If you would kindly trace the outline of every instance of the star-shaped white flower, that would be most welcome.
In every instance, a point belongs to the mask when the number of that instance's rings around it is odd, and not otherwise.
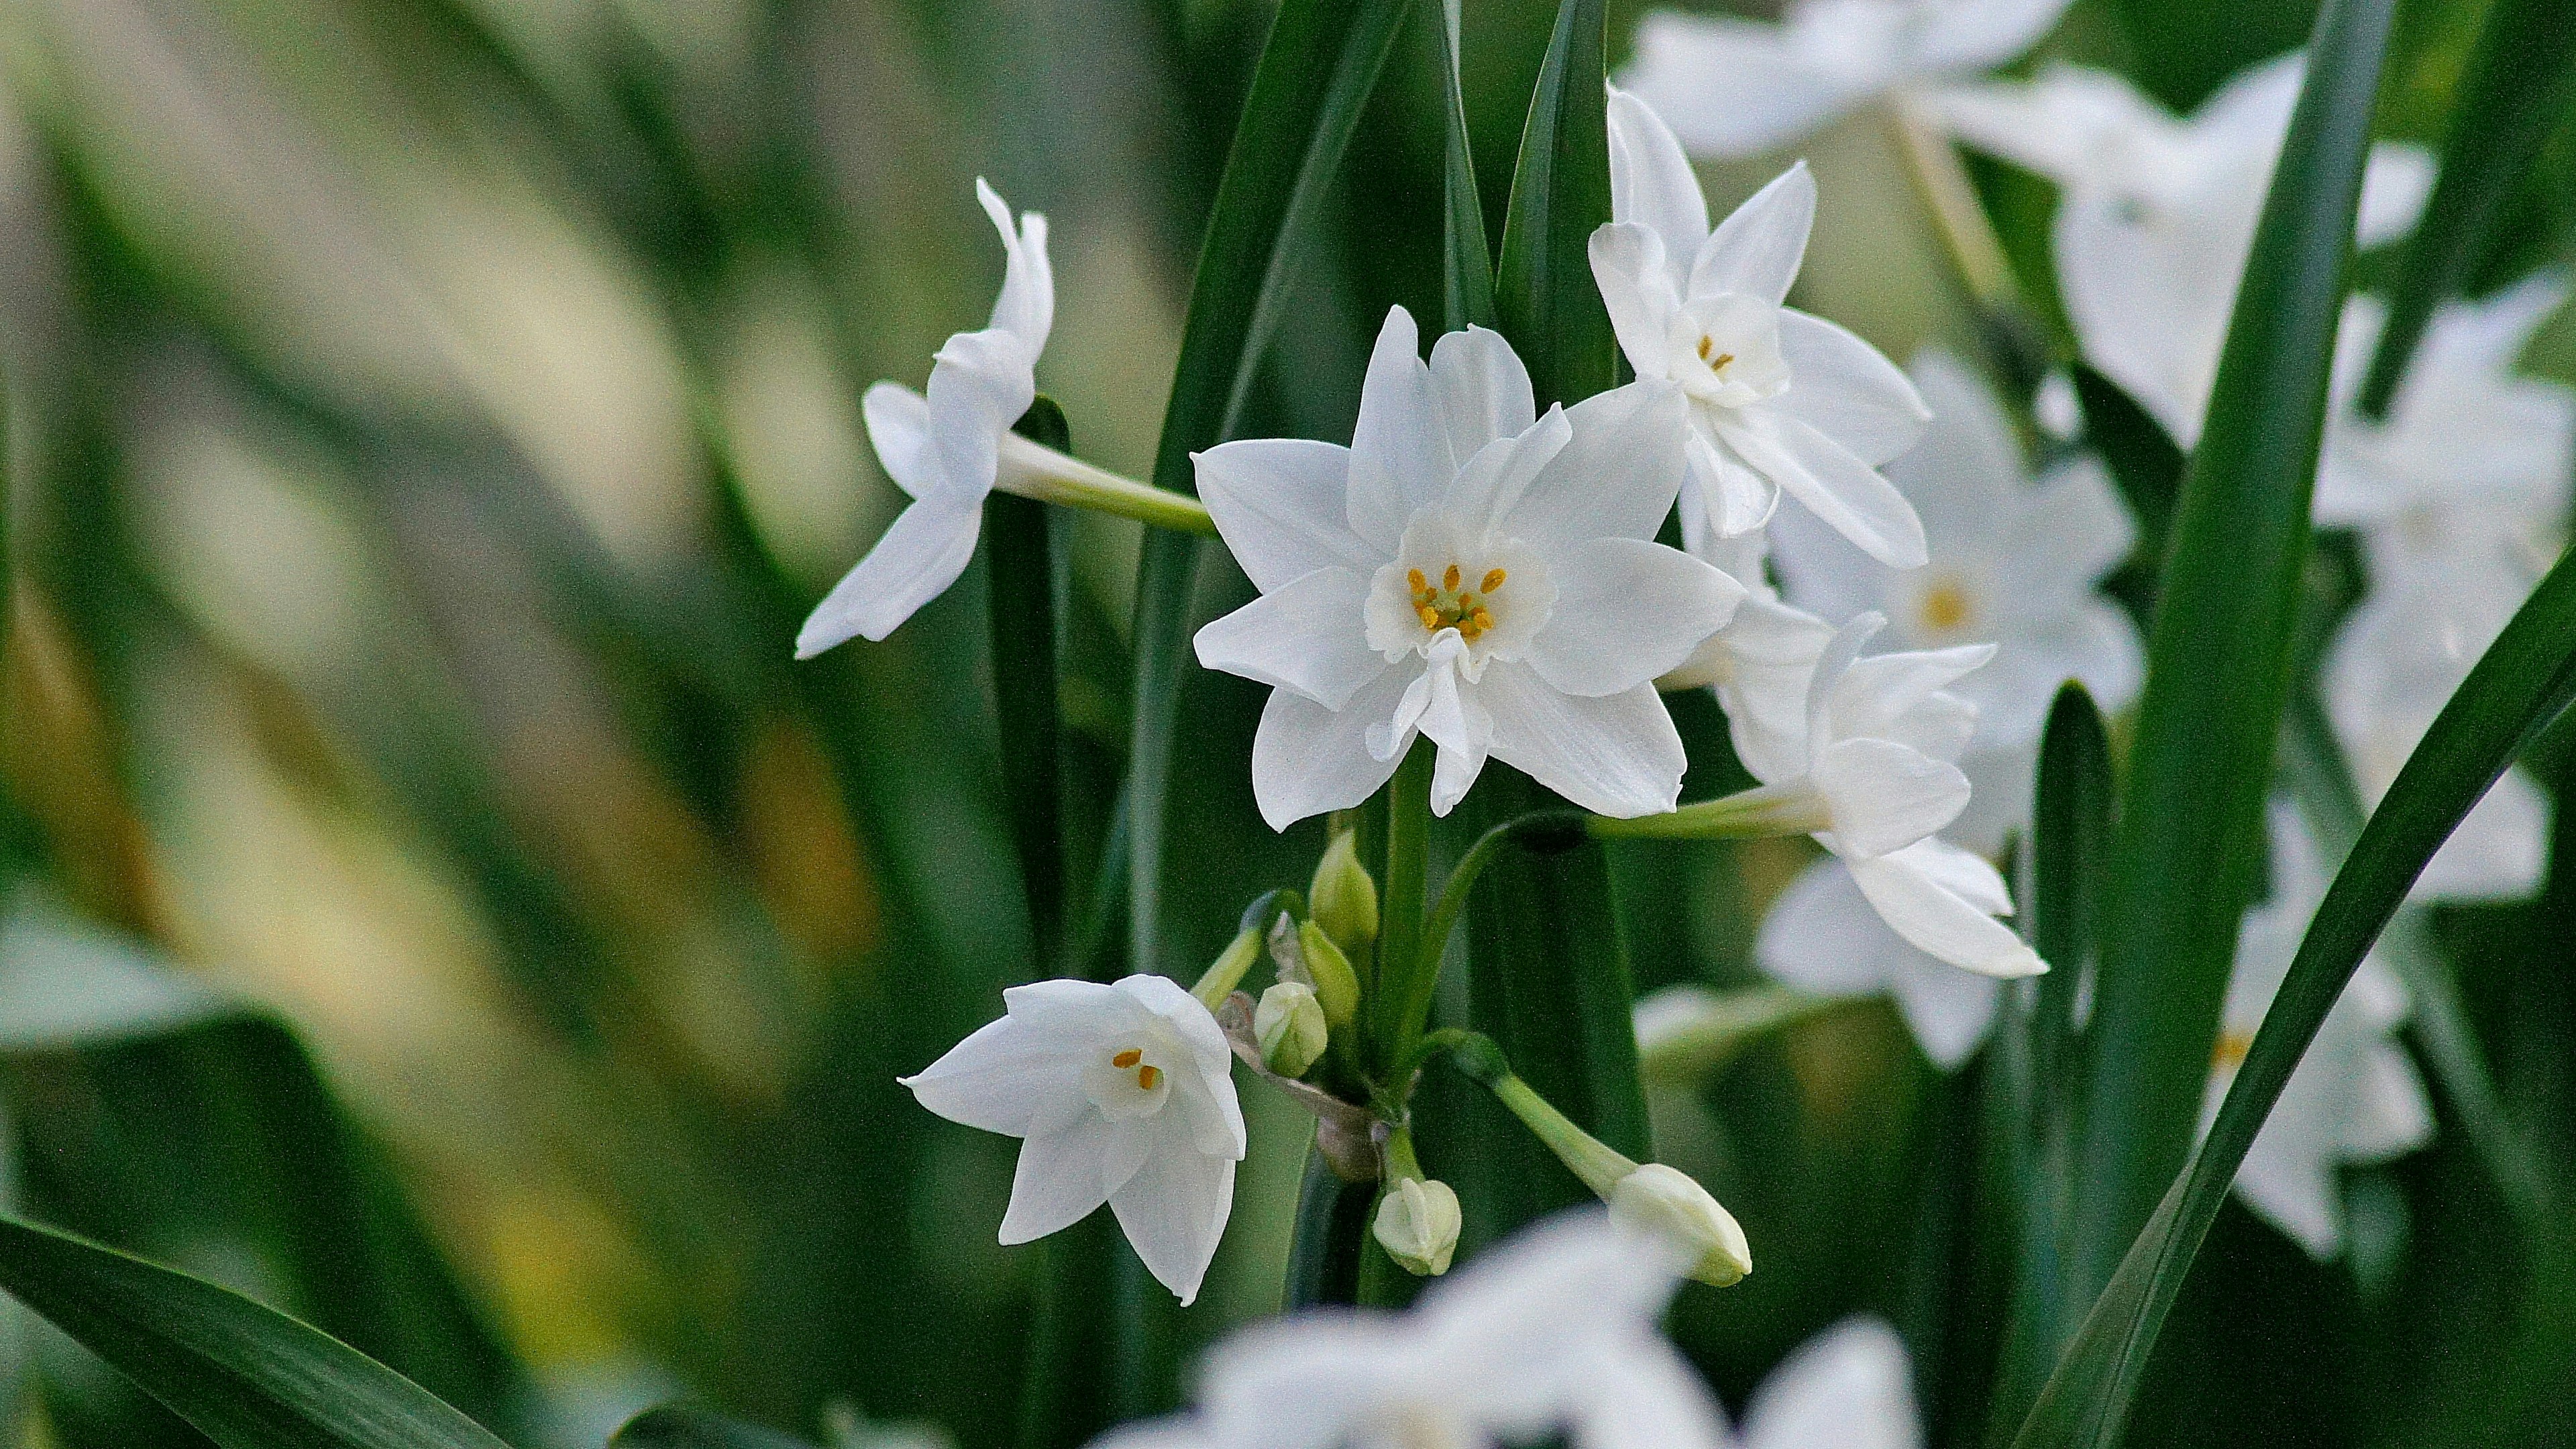
[[[1025,1139],[999,1241],[1024,1243],[1070,1226],[1107,1201],[1141,1260],[1185,1305],[1194,1299],[1230,1212],[1236,1166],[1247,1150],[1245,1127],[1230,1075],[1231,1051],[1211,1012],[1186,990],[1159,975],[1134,975],[1111,984],[1055,979],[1004,990],[1007,1015],[975,1031],[918,1075],[901,1079],[930,1111],[959,1123]]]
[[[2338,1171],[2342,1165],[2384,1162],[2420,1147],[2432,1137],[2433,1121],[2422,1081],[2394,1035],[2409,1013],[2405,989],[2392,970],[2374,956],[2364,960],[2300,1061],[2239,1170],[2234,1186],[2241,1200],[2321,1260],[2340,1252],[2344,1214]],[[2328,882],[2315,845],[2293,807],[2276,801],[2269,812],[2271,897],[2244,917],[2203,1115],[2203,1131],[2214,1116],[2283,980]]]
[[[1634,58],[1619,82],[1662,113],[1694,154],[1720,159],[1751,155],[1785,144],[1887,91],[1973,76],[2013,59],[2052,28],[2068,0],[1792,0],[1781,23],[1660,11],[1648,14],[1637,31]]]
[[[2187,449],[2197,441],[2238,284],[2303,76],[2303,55],[2293,53],[2240,73],[2185,120],[2173,117],[2114,74],[2055,66],[2030,83],[1966,87],[1935,98],[1936,112],[1966,142],[2051,178],[2063,189],[2052,238],[2061,291],[2086,359],[2135,398]],[[2386,144],[2373,148],[2365,179],[2357,229],[2363,246],[2387,241],[2411,227],[2431,186],[2432,162],[2415,147]]]
[[[1948,354],[1930,350],[1916,357],[1910,375],[1936,416],[1922,443],[1886,469],[1925,524],[1929,563],[1903,573],[1879,566],[1810,518],[1783,516],[1772,530],[1772,548],[1790,603],[1829,619],[1877,609],[1890,618],[1889,641],[1902,648],[1943,648],[1984,641],[1997,645],[1993,661],[1951,687],[1977,709],[1977,731],[1960,763],[1977,789],[1967,813],[1944,833],[1985,854],[2000,849],[2005,835],[2026,822],[2039,737],[2053,697],[2066,679],[2082,681],[2106,714],[2126,707],[2143,683],[2144,645],[2128,614],[2095,592],[2099,581],[2127,557],[2135,543],[2135,526],[2101,464],[2089,456],[2075,458],[2032,483],[2010,423],[1984,384]]]
[[[1680,663],[1731,615],[1744,589],[1716,568],[1653,541],[1681,482],[1682,395],[1667,383],[1640,382],[1537,416],[1527,371],[1500,335],[1477,328],[1441,337],[1426,367],[1409,313],[1391,310],[1370,361],[1351,447],[1291,439],[1232,441],[1197,455],[1199,491],[1225,542],[1263,597],[1201,629],[1194,642],[1202,664],[1274,686],[1253,744],[1253,782],[1263,817],[1278,829],[1307,816],[1359,804],[1385,782],[1419,734],[1438,745],[1432,804],[1443,815],[1461,798],[1489,755],[1514,765],[1573,802],[1605,815],[1634,816],[1672,809],[1685,763],[1681,741],[1651,681]]]
[[[1689,473],[1680,494],[1685,541],[1696,553],[1707,535],[1732,537],[1763,526],[1784,491],[1874,557],[1895,567],[1915,567],[1925,559],[1922,527],[1903,497],[1876,469],[1914,444],[1930,414],[1904,375],[1869,345],[1832,323],[1782,305],[1802,261],[1815,210],[1815,185],[1803,162],[1781,175],[1712,230],[1699,184],[1670,129],[1637,97],[1613,89],[1609,99],[1613,218],[1590,239],[1590,262],[1622,349],[1639,379],[1667,379],[1687,395]]]
[[[872,444],[887,474],[912,500],[876,545],[810,614],[796,640],[796,657],[808,658],[856,636],[879,641],[954,582],[973,555],[985,497],[993,489],[1006,439],[1037,396],[1033,369],[1053,326],[1054,294],[1044,215],[1024,212],[1016,229],[1003,199],[979,177],[977,197],[1001,236],[1007,253],[1005,278],[986,329],[952,335],[936,355],[925,396],[893,382],[878,382],[863,397],[863,412]]]

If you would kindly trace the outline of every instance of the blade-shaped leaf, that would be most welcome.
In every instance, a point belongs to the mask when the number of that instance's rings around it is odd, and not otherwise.
[[[2458,293],[2513,189],[2521,183],[2550,133],[2564,121],[2576,71],[2576,11],[2563,0],[2495,0],[2456,95],[2442,150],[2439,174],[2419,226],[2407,243],[2391,290],[2389,315],[2358,399],[2360,410],[2372,416],[2383,416],[2438,304]]]
[[[2076,1293],[2097,1292],[2187,1156],[2197,1121],[2239,919],[2256,877],[2262,804],[2271,781],[2275,738],[2289,683],[2293,629],[2330,368],[2375,92],[2394,0],[2331,0],[2320,14],[2305,81],[2241,284],[2203,435],[2185,476],[2151,638],[2150,657],[2101,912],[2102,939],[2086,1098],[2091,1104],[2076,1162],[2077,1211],[2068,1266]]]
[[[0,1216],[0,1287],[135,1381],[155,1398],[225,1449],[508,1449],[501,1440],[410,1380],[314,1328],[215,1284],[43,1227]]]
[[[1060,816],[1061,783],[1057,617],[1058,581],[1050,532],[1052,510],[1040,502],[996,491],[987,498],[984,537],[988,563],[989,631],[1004,785],[1041,975],[1058,975],[1067,945],[1064,918],[1066,884]],[[1013,430],[1047,447],[1070,453],[1069,430],[1062,411],[1052,399],[1041,395]]]
[[[1443,0],[1440,17],[1431,27],[1440,55],[1443,95],[1444,178],[1443,253],[1444,308],[1447,330],[1460,330],[1471,325],[1494,327],[1493,264],[1472,157],[1461,75],[1460,47],[1461,27],[1460,0]]]
[[[1494,300],[1503,327],[1529,368],[1539,402],[1573,402],[1611,386],[1615,354],[1614,334],[1590,269],[1588,245],[1594,230],[1610,220],[1606,96],[1604,0],[1563,0],[1527,115],[1506,216]]]
[[[609,1449],[814,1449],[806,1441],[688,1404],[666,1404],[646,1411],[621,1426],[608,1440]]]
[[[2172,1183],[2076,1335],[2015,1441],[2017,1449],[2106,1448],[2115,1443],[2164,1317],[2265,1118],[2351,976],[2432,856],[2479,798],[2534,737],[2576,697],[2576,555],[2562,557],[2440,713],[2364,828],[2326,894],[2207,1136]]]

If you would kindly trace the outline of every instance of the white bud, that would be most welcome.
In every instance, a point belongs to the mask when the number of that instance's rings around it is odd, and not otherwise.
[[[1461,1209],[1455,1192],[1441,1181],[1419,1178],[1395,1178],[1379,1204],[1373,1229],[1376,1240],[1396,1263],[1416,1276],[1437,1276],[1448,1271],[1461,1227]]]
[[[1731,1286],[1752,1271],[1749,1244],[1739,1224],[1699,1183],[1675,1168],[1650,1162],[1635,1169],[1615,1185],[1608,1199],[1612,1220],[1630,1228],[1664,1237],[1690,1255],[1689,1276],[1716,1287]]]
[[[1254,1014],[1254,1035],[1265,1065],[1280,1077],[1299,1078],[1325,1051],[1329,1041],[1327,1020],[1314,987],[1298,982],[1278,982],[1269,987],[1260,998]]]

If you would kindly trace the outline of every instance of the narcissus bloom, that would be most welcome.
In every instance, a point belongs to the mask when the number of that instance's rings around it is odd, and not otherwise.
[[[1652,684],[1730,618],[1744,589],[1718,569],[1653,540],[1682,479],[1683,394],[1669,383],[1643,381],[1537,416],[1528,373],[1500,335],[1477,328],[1441,337],[1426,367],[1409,313],[1391,310],[1370,361],[1351,447],[1298,440],[1239,440],[1196,455],[1200,493],[1222,537],[1263,597],[1201,629],[1194,641],[1201,664],[1274,686],[1253,745],[1255,798],[1272,827],[1361,802],[1387,780],[1419,734],[1438,746],[1432,805],[1445,815],[1491,756],[1518,767],[1569,800],[1604,815],[1633,816],[1672,809],[1685,763],[1681,740]]]
[[[1782,304],[1802,264],[1815,209],[1815,183],[1802,163],[1789,169],[1712,230],[1703,193],[1672,133],[1639,98],[1614,89],[1608,99],[1613,217],[1589,243],[1593,271],[1623,351],[1639,379],[1666,379],[1687,397],[1689,471],[1680,496],[1685,542],[1699,553],[1706,536],[1738,536],[1764,525],[1784,492],[1884,564],[1911,568],[1925,561],[1923,529],[1902,495],[1876,469],[1914,444],[1930,414],[1904,375],[1866,343],[1836,325]]]
[[[796,639],[796,657],[807,659],[855,636],[881,641],[923,605],[953,584],[974,553],[984,500],[994,486],[1006,437],[1037,396],[1033,369],[1052,329],[1054,294],[1044,215],[1024,212],[1015,230],[1009,210],[995,191],[979,177],[977,197],[1002,238],[1007,257],[1004,282],[985,329],[952,335],[937,353],[924,396],[894,382],[877,382],[863,397],[863,412],[872,444],[887,474],[912,500],[876,545],[812,612]]]
[[[1634,59],[1620,80],[1664,115],[1692,153],[1714,158],[1742,157],[1780,146],[1889,90],[1968,77],[2013,59],[2052,28],[2068,0],[1792,0],[1781,23],[1670,12],[1649,13],[1637,32]]]
[[[1055,979],[1004,990],[1006,1015],[974,1032],[922,1072],[901,1080],[927,1109],[956,1122],[1025,1139],[999,1241],[1020,1244],[1073,1225],[1106,1201],[1145,1266],[1186,1304],[1194,1299],[1230,1212],[1236,1165],[1246,1155],[1246,1130],[1230,1075],[1231,1052],[1209,1008],[1166,977],[1139,974],[1110,984]]]
[[[1771,978],[1817,995],[1839,997],[1890,996],[1926,1058],[1945,1071],[1965,1063],[1983,1041],[1993,1020],[2001,983],[1992,977],[1952,966],[1909,943],[1880,918],[1840,860],[1828,858],[1813,863],[1774,899],[1755,940],[1755,962]],[[1998,915],[2010,911],[2009,897],[1983,896],[1971,902]],[[1977,889],[1989,884],[1981,874],[1970,880],[1963,873],[1963,883]]]

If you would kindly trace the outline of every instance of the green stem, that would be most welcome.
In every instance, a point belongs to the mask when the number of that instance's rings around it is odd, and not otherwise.
[[[1802,780],[1782,785],[1761,786],[1716,799],[1685,805],[1673,811],[1630,818],[1586,817],[1585,829],[1593,839],[1739,839],[1814,833],[1832,828],[1824,802],[1811,785]]]
[[[1217,532],[1205,505],[1190,496],[1128,479],[1016,434],[1002,440],[995,485],[998,491],[1045,502],[1127,518],[1172,531],[1212,537]]]
[[[1409,1049],[1411,1036],[1403,1026],[1416,979],[1426,974],[1420,959],[1426,882],[1431,783],[1437,754],[1430,740],[1416,740],[1388,786],[1385,866],[1378,943],[1379,980],[1374,994],[1371,1050],[1363,1055],[1369,1067],[1380,1067],[1400,1058]]]
[[[1420,942],[1417,961],[1403,997],[1395,1039],[1405,1055],[1414,1055],[1413,1044],[1421,1042],[1436,992],[1440,962],[1457,921],[1466,907],[1476,880],[1505,847],[1518,843],[1539,847],[1559,836],[1567,847],[1578,842],[1587,818],[1576,812],[1552,810],[1522,816],[1493,827],[1480,836],[1450,871]]]
[[[1637,1162],[1593,1137],[1514,1073],[1497,1044],[1480,1033],[1462,1033],[1451,1049],[1451,1060],[1467,1075],[1482,1084],[1591,1191],[1606,1201],[1621,1180],[1637,1170]]]

